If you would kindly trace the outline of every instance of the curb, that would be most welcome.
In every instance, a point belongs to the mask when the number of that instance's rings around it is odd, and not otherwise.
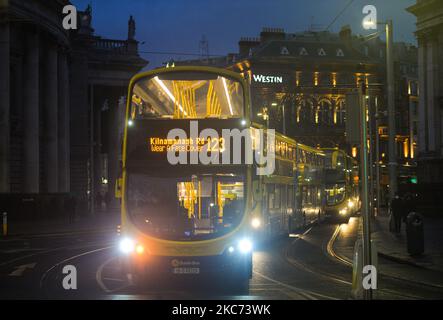
[[[418,264],[411,261],[394,256],[384,253],[381,250],[380,252],[380,247],[378,247],[378,254],[384,258],[391,261],[412,266],[422,269],[437,271],[437,270]]]

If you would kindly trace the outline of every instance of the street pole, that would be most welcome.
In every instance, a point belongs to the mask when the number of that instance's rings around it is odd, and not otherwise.
[[[95,181],[94,176],[95,172],[94,163],[94,86],[95,85],[91,84],[90,89],[90,196],[90,213],[93,217],[95,213],[95,184],[94,186]]]
[[[8,231],[7,216],[7,212],[3,212],[2,224],[3,236],[7,236]]]
[[[388,120],[389,134],[388,141],[389,161],[388,165],[389,171],[389,191],[390,199],[393,199],[397,191],[397,168],[396,145],[395,138],[396,130],[395,126],[396,122],[395,117],[395,97],[394,74],[393,38],[393,25],[392,20],[388,20],[386,24],[386,34],[387,56],[387,80],[388,102]]]
[[[282,109],[282,113],[283,129],[283,135],[286,135],[286,120],[285,109],[285,105],[283,102]]]
[[[374,214],[374,176],[373,171],[374,173],[373,166],[374,147],[373,138],[373,118],[371,105],[371,98],[367,92],[366,96],[367,108],[368,121],[369,155],[368,153],[369,159],[369,211],[371,218]]]
[[[368,136],[367,132],[366,109],[366,91],[367,89],[365,84],[362,80],[359,84],[360,117],[360,162],[362,186],[362,193],[361,198],[362,204],[361,213],[363,221],[363,267],[366,266],[372,265],[371,260],[371,247],[370,224],[368,186],[368,149],[367,140]],[[372,289],[365,290],[364,291],[364,300],[372,300]]]
[[[375,100],[375,138],[376,160],[375,158],[376,170],[376,211],[377,215],[381,214],[380,213],[381,194],[380,189],[380,149],[379,151],[380,145],[379,134],[378,130],[379,126],[379,117],[378,102],[378,98],[376,95]]]

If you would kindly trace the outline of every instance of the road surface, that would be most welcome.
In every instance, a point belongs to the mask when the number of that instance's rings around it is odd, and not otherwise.
[[[0,299],[174,299],[178,300],[207,299],[273,299],[322,300],[351,299],[352,268],[344,253],[351,251],[356,240],[358,228],[358,218],[351,218],[349,224],[340,225],[329,223],[313,226],[289,237],[282,238],[256,248],[253,258],[254,262],[253,277],[250,282],[249,290],[241,293],[216,281],[168,281],[138,285],[132,283],[119,267],[116,245],[117,236],[110,232],[65,233],[34,236],[9,238],[0,240]],[[432,284],[432,277],[441,277],[441,274],[429,273],[430,282],[424,283],[414,281],[414,273],[428,271],[403,265],[380,258],[379,288],[374,295],[379,299],[441,299],[443,295],[443,288]],[[76,290],[65,290],[62,285],[65,275],[62,269],[67,265],[76,266],[78,281]]]

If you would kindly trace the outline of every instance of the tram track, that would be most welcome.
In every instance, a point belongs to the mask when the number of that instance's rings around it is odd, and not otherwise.
[[[335,243],[340,234],[341,229],[341,225],[337,225],[333,233],[326,246],[325,254],[326,254],[337,262],[352,269],[353,267],[353,262],[348,258],[336,252],[334,248]],[[439,290],[439,291],[443,289],[443,287],[436,285],[425,283],[410,279],[408,279],[390,274],[385,272],[379,272],[379,274],[384,276],[384,277],[395,281],[399,281],[403,283],[407,282],[409,285],[414,286],[418,288],[425,289]],[[378,289],[382,292],[391,294],[410,299],[423,299],[424,297],[416,295],[407,294],[401,293],[395,290],[387,289]]]
[[[295,267],[299,269],[321,278],[325,280],[329,281],[343,285],[349,286],[350,290],[352,286],[352,282],[342,277],[332,273],[321,270],[315,269],[309,266],[297,259],[293,258],[290,254],[290,249],[298,240],[304,237],[299,237],[286,246],[284,250],[284,254],[286,261]],[[406,299],[422,299],[422,297],[413,295],[406,294],[396,291],[388,289],[381,289],[378,291],[388,294],[401,298]],[[333,250],[333,244],[338,236],[339,232],[336,231],[341,226],[338,226],[329,240],[326,247],[327,248],[326,253],[328,249],[335,253]],[[337,255],[332,257],[337,260],[335,261],[348,267],[352,267],[352,262],[349,266],[349,261],[347,261],[342,257]],[[325,251],[322,247],[322,251],[325,252]]]
[[[73,255],[59,261],[54,264],[44,272],[40,278],[39,285],[41,289],[45,289],[49,288],[46,285],[48,280],[55,270],[56,270],[63,265],[69,262],[71,263],[75,260],[86,256],[107,250],[108,250],[114,247],[113,245],[103,247],[100,245],[94,245],[94,246],[99,248],[93,249],[95,250],[90,250]]]

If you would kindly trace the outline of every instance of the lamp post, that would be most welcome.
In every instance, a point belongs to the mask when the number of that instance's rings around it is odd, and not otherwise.
[[[372,20],[364,20],[363,26],[368,29],[376,25],[384,25],[386,34],[386,64],[387,78],[388,122],[388,152],[389,160],[388,164],[389,180],[389,193],[390,199],[393,199],[398,190],[397,181],[397,166],[396,143],[395,139],[396,131],[395,106],[394,58],[393,47],[393,24],[392,20],[377,23]]]
[[[397,192],[397,163],[395,139],[396,128],[395,127],[396,123],[395,116],[395,97],[394,74],[393,40],[393,25],[392,20],[388,20],[386,24],[386,30],[387,72],[388,108],[388,125],[389,129],[388,144],[389,161],[388,165],[389,173],[389,182],[390,186],[389,190],[390,198],[392,200]]]
[[[381,199],[380,184],[380,150],[379,152],[380,144],[380,139],[378,130],[379,126],[380,117],[378,107],[378,99],[376,96],[375,101],[375,146],[376,156],[375,155],[376,170],[376,211],[378,216],[380,213],[380,203]]]
[[[363,221],[363,265],[366,266],[372,265],[372,258],[370,222],[369,207],[370,209],[369,198],[368,177],[369,173],[368,156],[368,147],[367,140],[368,136],[367,127],[367,120],[366,116],[367,114],[366,93],[367,89],[365,84],[362,80],[359,84],[359,96],[360,118],[360,162],[362,182],[362,191],[361,200],[362,204],[361,213]],[[367,301],[372,299],[372,289],[364,290],[364,297]]]

